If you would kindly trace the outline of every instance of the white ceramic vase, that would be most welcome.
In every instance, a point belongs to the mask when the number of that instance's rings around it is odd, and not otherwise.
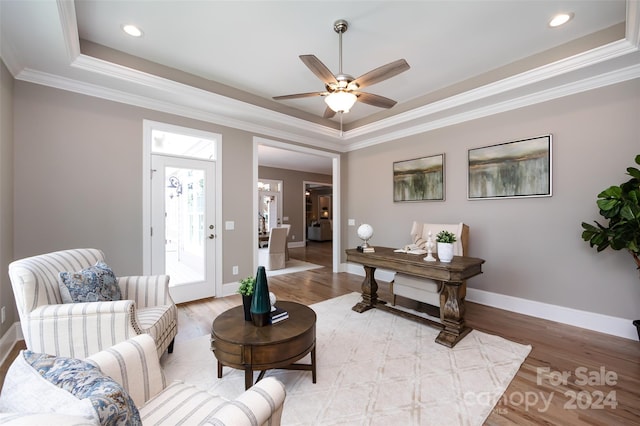
[[[445,243],[437,242],[437,255],[440,262],[448,263],[452,261],[453,257],[453,243]]]

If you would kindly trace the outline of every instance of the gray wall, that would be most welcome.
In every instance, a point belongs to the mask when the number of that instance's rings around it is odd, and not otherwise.
[[[222,134],[222,159],[217,163],[222,169],[223,198],[218,210],[222,212],[222,221],[235,221],[235,230],[218,232],[223,239],[223,283],[234,282],[239,277],[253,274],[252,256],[245,255],[253,249],[254,213],[252,209],[252,164],[253,134],[242,131],[23,82],[16,81],[14,101],[15,115],[15,233],[14,256],[18,258],[73,247],[96,247],[104,250],[108,261],[118,275],[138,274],[142,272],[142,156],[143,118]],[[232,276],[232,265],[239,265],[239,275]]]
[[[263,179],[283,180],[283,217],[288,216],[289,219],[287,223],[292,224],[287,241],[294,242],[298,242],[302,241],[304,224],[304,190],[303,181],[310,181],[331,184],[332,180],[332,176],[328,175],[269,167],[259,166],[259,177]]]
[[[357,223],[370,223],[374,229],[373,245],[398,247],[410,242],[409,231],[414,220],[435,223],[466,222],[470,227],[470,255],[485,259],[484,274],[470,280],[467,285],[477,289],[629,319],[640,319],[640,280],[630,253],[610,250],[598,253],[581,239],[581,221],[600,220],[596,203],[596,195],[607,187],[627,180],[626,168],[633,165],[634,156],[640,153],[640,80],[629,82],[528,107],[394,141],[349,153],[345,162],[343,218],[355,218]],[[474,148],[542,135],[553,134],[553,196],[546,198],[483,200],[468,201],[466,193],[467,149]],[[392,162],[441,153],[445,153],[446,200],[439,202],[394,203],[392,189]],[[343,240],[348,248],[360,243],[354,228],[343,225]]]
[[[0,325],[0,336],[4,335],[11,325],[18,320],[13,294],[7,272],[8,266],[13,257],[13,106],[13,78],[1,60],[0,62],[0,306],[6,307],[6,321]]]

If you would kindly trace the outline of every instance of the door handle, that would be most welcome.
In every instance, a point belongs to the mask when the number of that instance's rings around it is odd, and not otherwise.
[[[208,238],[210,239],[214,239],[215,237],[215,235],[214,234],[210,234]]]

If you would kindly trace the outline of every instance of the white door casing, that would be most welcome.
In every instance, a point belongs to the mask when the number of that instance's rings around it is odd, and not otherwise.
[[[216,209],[222,209],[222,165],[220,161],[222,154],[222,135],[205,131],[149,120],[143,120],[142,169],[141,167],[142,185],[142,275],[148,275],[152,274],[152,199],[151,181],[153,173],[151,163],[152,154],[167,155],[179,158],[194,158],[204,160],[213,164],[214,168],[212,175],[215,181],[209,187],[214,193],[206,199],[214,203],[211,209],[213,216],[206,225],[207,231],[210,224],[214,224],[214,230],[221,231],[222,223],[222,216]],[[213,281],[213,294],[218,295],[232,294],[235,290],[226,288],[224,284],[221,264],[222,242],[223,232],[214,232],[215,237],[212,241],[214,249],[208,254],[207,261],[212,263],[213,271],[209,275]],[[187,300],[175,300],[179,303]]]

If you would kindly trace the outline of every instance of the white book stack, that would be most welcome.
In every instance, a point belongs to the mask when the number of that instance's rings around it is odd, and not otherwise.
[[[289,316],[288,312],[281,308],[277,307],[275,307],[275,309],[271,311],[271,320],[272,324],[282,321],[288,318]]]

